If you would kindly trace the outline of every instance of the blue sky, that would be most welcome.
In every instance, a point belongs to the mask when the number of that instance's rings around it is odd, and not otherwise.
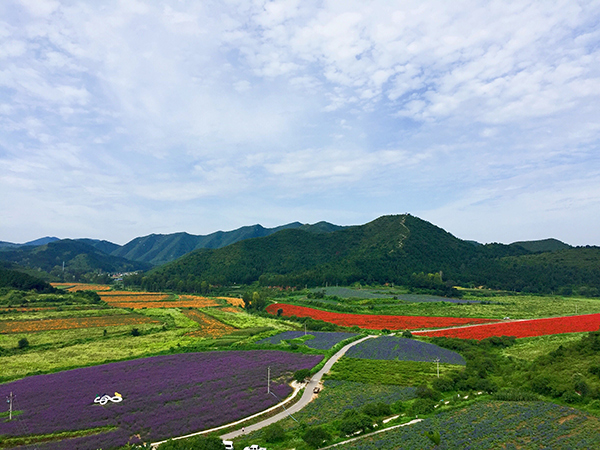
[[[294,221],[312,223],[323,220],[344,225],[365,223],[385,214],[410,213],[440,226],[460,238],[492,243],[554,237],[575,245],[600,245],[600,1],[382,1],[241,0],[201,1],[110,1],[4,0],[0,8],[0,241],[23,242],[43,236],[99,238],[123,244],[140,235],[185,231],[198,235],[257,223],[270,227]]]

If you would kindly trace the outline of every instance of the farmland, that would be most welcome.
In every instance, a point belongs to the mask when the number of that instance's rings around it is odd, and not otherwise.
[[[355,333],[337,332],[320,332],[312,331],[306,335],[304,331],[287,331],[271,337],[263,339],[257,342],[259,344],[264,344],[268,343],[277,345],[284,341],[293,340],[292,342],[302,343],[303,344],[310,348],[323,350],[331,348],[338,343],[346,339],[348,339],[358,335]]]
[[[287,316],[309,317],[347,327],[357,326],[361,328],[372,329],[391,329],[389,330],[427,328],[463,325],[483,323],[495,321],[495,319],[465,318],[453,317],[409,316],[389,316],[369,314],[355,314],[337,313],[310,308],[287,304],[277,303],[268,306],[266,311],[272,314],[276,314],[279,309],[283,310],[282,315]]]
[[[289,357],[316,358],[340,341],[358,335],[358,327],[372,330],[462,326],[458,330],[506,326],[528,322],[492,320],[503,307],[509,316],[538,311],[549,315],[574,301],[580,311],[598,304],[597,299],[557,300],[551,297],[515,296],[478,297],[478,303],[454,303],[431,296],[384,298],[375,295],[344,300],[320,299],[323,308],[337,307],[362,314],[302,307],[298,304],[274,303],[267,307],[268,314],[252,314],[240,307],[244,302],[227,292],[215,297],[103,289],[99,284],[100,304],[91,297],[78,297],[85,287],[64,284],[65,294],[42,296],[22,295],[24,307],[3,309],[0,320],[0,363],[3,367],[1,388],[30,389],[47,385],[38,381],[60,376],[79,389],[69,374],[88,369],[90,379],[96,379],[95,370],[116,381],[121,387],[94,387],[92,394],[120,392],[126,400],[101,407],[90,402],[72,408],[82,408],[81,421],[71,420],[72,425],[46,429],[38,425],[44,409],[21,403],[19,421],[31,428],[31,433],[51,440],[41,448],[64,448],[64,442],[55,441],[61,431],[74,438],[68,443],[86,448],[106,447],[119,443],[154,440],[211,427],[221,419],[199,420],[210,411],[224,412],[223,422],[234,420],[220,399],[210,400],[211,408],[201,411],[178,395],[205,399],[204,394],[194,391],[188,380],[203,376],[200,369],[176,377],[178,363],[167,358],[184,358],[188,355],[220,355],[281,353]],[[412,339],[390,336],[372,338],[351,349],[332,369],[318,398],[295,417],[306,426],[322,426],[335,435],[334,441],[343,441],[344,413],[380,401],[401,414],[395,423],[409,420],[417,409],[426,385],[436,400],[453,396],[473,405],[463,409],[462,404],[441,405],[438,416],[430,412],[419,413],[429,421],[453,415],[469,417],[471,407],[481,404],[505,405],[491,402],[494,392],[501,391],[503,395],[533,395],[579,407],[582,416],[594,419],[600,384],[591,374],[600,362],[582,357],[586,352],[577,350],[584,333],[522,338],[496,347],[482,338],[480,347],[438,341],[433,335]],[[162,421],[141,396],[132,374],[153,372],[144,361],[156,361],[165,357],[171,372],[156,377],[172,380],[168,386],[157,385],[159,404],[170,413]],[[289,448],[308,449],[297,424],[290,419],[282,421],[289,438],[281,444],[268,443],[268,450]],[[276,316],[279,308],[285,316],[309,316],[354,328],[332,332],[315,331],[323,322],[299,322]],[[213,379],[203,382],[222,394],[222,401],[245,417],[250,411],[234,401],[238,396]],[[563,344],[568,358],[551,356],[556,377],[539,378],[548,371],[545,358]],[[236,447],[257,441],[266,444],[261,430],[236,441]],[[244,375],[232,376],[246,396],[262,390],[239,385]],[[227,374],[226,364],[243,367],[254,362],[245,361],[219,365],[218,373]],[[138,400],[129,403],[136,411],[125,408],[130,392],[138,396]],[[299,299],[306,293],[290,293],[291,303],[307,301]],[[457,311],[472,308],[466,316],[436,313]],[[274,372],[275,384],[290,378],[293,366],[282,379]],[[87,412],[99,407],[104,415],[93,418]],[[379,313],[402,310],[411,313],[400,316]],[[566,323],[586,323],[581,319],[555,319]],[[17,341],[26,338],[29,346],[17,349]],[[440,358],[440,379],[437,378],[436,358]],[[577,396],[581,386],[587,386],[585,395]],[[541,408],[550,419],[554,410]],[[284,300],[289,295],[270,293]],[[0,435],[8,433],[3,429],[0,421]],[[106,367],[122,367],[113,372]],[[22,403],[30,397],[18,396]],[[560,330],[554,324],[545,327]],[[287,389],[276,394],[286,396]],[[481,391],[480,399],[472,394]],[[205,353],[210,350],[230,351]]]
[[[414,340],[392,336],[384,336],[377,339],[373,339],[365,341],[351,348],[346,354],[347,357],[354,358],[378,360],[390,360],[424,362],[432,362],[437,360],[442,363],[464,365],[465,361],[463,357],[457,353],[431,344]]]
[[[440,450],[465,448],[480,449],[511,448],[532,449],[548,448],[557,449],[590,449],[600,447],[600,419],[571,408],[543,402],[526,403],[522,402],[488,402],[475,404],[464,409],[444,413],[411,426],[396,429],[337,447],[346,450],[395,450],[399,448],[408,450],[430,448],[433,443],[422,433],[434,431],[438,431],[441,437]]]
[[[223,424],[264,409],[277,402],[276,397],[264,395],[266,368],[272,366],[272,383],[270,389],[282,398],[292,391],[286,383],[293,371],[314,366],[323,356],[295,354],[273,351],[187,353],[134,360],[27,378],[0,386],[0,395],[19,391],[18,408],[28,411],[17,421],[0,423],[0,433],[19,437],[25,428],[29,434],[41,435],[71,430],[82,430],[109,426],[118,428],[107,433],[77,439],[76,444],[95,448],[105,445],[124,445],[133,436],[139,435],[143,440],[157,440]],[[99,406],[93,401],[96,396],[108,393],[112,395],[117,390],[124,398],[122,403]],[[66,444],[60,442],[42,448],[64,448]],[[145,383],[138,383],[141,377]]]
[[[516,321],[482,325],[434,331],[416,332],[425,336],[438,336],[453,337],[467,339],[483,339],[495,336],[512,336],[520,338],[559,334],[564,333],[574,333],[596,331],[600,329],[600,314],[591,314],[575,316]]]

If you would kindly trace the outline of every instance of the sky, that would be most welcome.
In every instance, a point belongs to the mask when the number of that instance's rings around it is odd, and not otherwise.
[[[461,239],[504,243],[553,237],[573,245],[600,245],[600,1],[352,0],[331,1],[291,0],[114,1],[4,0],[0,4],[0,241],[21,243],[45,236],[105,239],[121,245],[139,236],[180,232],[203,234],[259,223],[268,228],[291,222],[314,223],[322,220],[341,225],[364,224],[383,215],[409,213],[437,225]]]

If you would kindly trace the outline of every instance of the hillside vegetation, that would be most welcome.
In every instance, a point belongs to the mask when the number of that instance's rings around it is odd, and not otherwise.
[[[598,295],[600,284],[600,249],[596,247],[570,248],[553,252],[533,253],[521,245],[506,245],[500,244],[476,245],[459,239],[442,229],[411,215],[383,216],[363,226],[355,226],[324,234],[308,233],[299,229],[286,229],[265,238],[248,239],[220,249],[205,249],[196,251],[130,281],[146,289],[154,290],[169,289],[195,292],[202,281],[218,285],[259,283],[264,286],[298,286],[349,285],[356,282],[364,283],[399,284],[431,289],[449,295],[448,286],[458,285],[467,287],[486,286],[491,288],[542,293],[562,291],[567,294],[575,291],[585,295]]]

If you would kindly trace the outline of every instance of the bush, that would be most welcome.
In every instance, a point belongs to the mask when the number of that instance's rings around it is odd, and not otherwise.
[[[131,331],[131,335],[134,336],[140,336],[141,333],[140,332],[138,328],[133,328]]]
[[[427,398],[431,399],[436,400],[440,397],[439,393],[425,385],[419,385],[416,390],[416,394],[418,398]]]
[[[265,428],[264,435],[266,442],[271,443],[275,442],[284,441],[286,437],[285,432],[282,426],[278,423],[273,423]]]
[[[403,400],[398,400],[391,405],[391,409],[395,414],[399,414],[404,412],[405,410],[405,404],[401,401]]]
[[[308,427],[302,436],[302,438],[305,442],[312,447],[317,448],[322,447],[325,443],[331,439],[330,433],[320,426]]]
[[[391,410],[390,405],[382,402],[372,403],[366,404],[361,408],[361,412],[366,415],[375,418],[391,415]]]
[[[310,376],[311,369],[301,369],[294,372],[294,380],[301,382]]]
[[[439,378],[437,378],[432,382],[432,386],[434,390],[441,392],[446,392],[453,391],[455,386],[455,384],[453,380],[449,378],[443,377]]]
[[[414,402],[411,408],[411,414],[415,416],[428,414],[433,412],[435,409],[436,402],[429,398],[417,398]]]
[[[370,417],[355,410],[346,410],[342,418],[342,421],[340,425],[340,430],[342,434],[347,435],[351,435],[358,432],[370,430],[372,427],[372,420]]]
[[[28,339],[24,337],[18,341],[18,348],[20,349],[24,349],[30,346]]]

